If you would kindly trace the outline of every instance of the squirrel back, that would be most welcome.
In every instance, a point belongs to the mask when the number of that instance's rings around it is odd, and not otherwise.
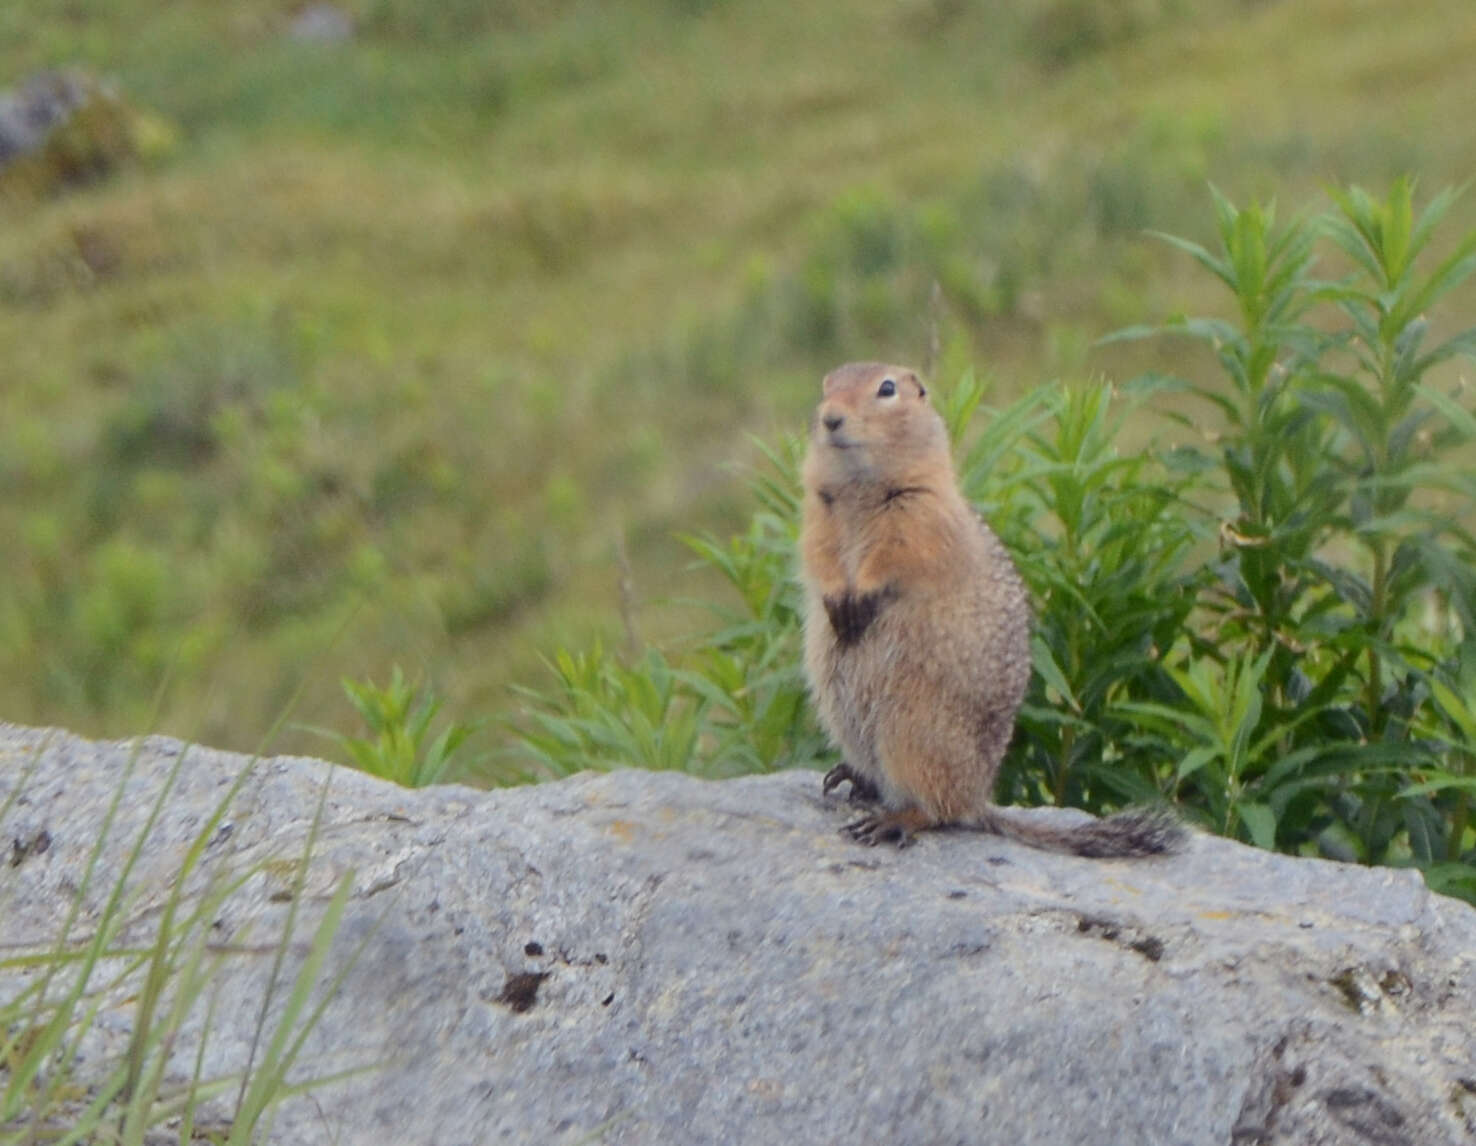
[[[1026,822],[992,805],[992,790],[1031,674],[1030,611],[1026,590],[1004,546],[963,497],[955,475],[946,428],[915,371],[876,362],[843,365],[826,377],[803,470],[804,500],[800,549],[805,596],[806,669],[821,720],[846,757],[825,777],[824,791],[850,780],[853,798],[875,799],[884,809],[847,827],[848,833],[866,844],[888,839],[904,845],[915,832],[954,824],[1002,834],[1039,846],[1089,855],[1141,855],[1173,850],[1182,834],[1165,815],[1131,811],[1073,829]]]

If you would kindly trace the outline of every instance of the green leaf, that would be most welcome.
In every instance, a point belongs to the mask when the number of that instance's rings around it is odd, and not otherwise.
[[[1436,268],[1419,288],[1415,289],[1409,297],[1403,300],[1395,313],[1404,321],[1408,321],[1423,313],[1443,296],[1453,290],[1476,270],[1476,232],[1465,238]]]
[[[1259,803],[1243,801],[1235,804],[1235,812],[1246,827],[1252,843],[1256,846],[1268,850],[1274,850],[1276,834],[1276,818],[1271,808]]]
[[[1233,291],[1237,288],[1234,271],[1229,261],[1217,257],[1202,246],[1189,240],[1165,232],[1149,230],[1148,234],[1188,254]]]
[[[1181,782],[1221,756],[1220,750],[1210,746],[1202,746],[1188,752],[1180,761],[1176,770],[1176,778]]]
[[[1398,797],[1405,799],[1451,790],[1458,790],[1476,792],[1476,776],[1464,776],[1449,774],[1443,774],[1433,778],[1408,785],[1399,790]]]
[[[1052,651],[1038,633],[1032,635],[1031,642],[1034,668],[1048,686],[1056,692],[1065,704],[1078,713],[1082,709],[1071,686],[1056,660]]]

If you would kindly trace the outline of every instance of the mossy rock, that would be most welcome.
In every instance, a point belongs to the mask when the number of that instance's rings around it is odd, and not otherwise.
[[[158,115],[137,108],[113,86],[77,69],[35,75],[14,91],[0,95],[0,195],[25,201],[56,194],[70,187],[96,182],[135,162],[154,162],[168,155],[176,146],[177,134],[173,125]]]

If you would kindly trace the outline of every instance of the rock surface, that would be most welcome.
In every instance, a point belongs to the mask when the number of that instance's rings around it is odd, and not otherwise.
[[[1428,892],[1417,874],[1286,858],[1204,836],[1173,860],[1104,861],[1055,856],[973,833],[931,834],[906,851],[858,848],[835,832],[846,811],[820,800],[818,774],[793,773],[720,782],[632,771],[489,793],[453,787],[411,792],[306,758],[260,760],[206,853],[207,868],[257,871],[224,906],[217,931],[269,939],[286,909],[276,858],[296,855],[330,772],[326,818],[305,900],[311,916],[341,873],[353,871],[354,891],[331,961],[366,942],[309,1046],[313,1073],[344,1061],[389,1060],[383,1069],[282,1108],[273,1140],[295,1143],[657,1143],[1360,1144],[1432,1146],[1476,1141],[1476,910]],[[23,791],[0,822],[0,951],[47,941],[70,902],[131,748],[0,724],[0,809],[29,768]],[[184,768],[134,872],[142,936],[187,847],[247,759],[154,737],[143,742],[103,858],[116,871],[172,763],[187,750]],[[271,958],[248,951],[226,958],[207,1072],[240,1066]],[[129,1018],[124,989],[95,1025],[87,1061],[115,1049]],[[0,999],[19,987],[18,973],[0,971]],[[90,918],[108,890],[94,887],[85,898]]]
[[[0,91],[0,168],[15,157],[39,150],[54,130],[94,97],[98,86],[90,78],[75,70],[41,72],[29,78],[14,90]]]
[[[115,85],[77,67],[36,73],[11,90],[0,90],[0,196],[27,201],[106,177],[123,166],[139,160],[153,161],[165,157],[176,145],[176,130],[165,120],[134,105]]]
[[[289,38],[297,41],[324,44],[340,44],[353,40],[355,33],[355,22],[351,13],[333,3],[319,2],[309,4],[294,17],[288,29]]]

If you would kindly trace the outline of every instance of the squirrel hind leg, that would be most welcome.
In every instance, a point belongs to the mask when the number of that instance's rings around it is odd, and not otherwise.
[[[874,804],[881,801],[881,789],[870,779],[853,768],[849,763],[843,761],[830,769],[825,775],[822,782],[822,795],[828,795],[842,783],[850,782],[848,801],[852,804]]]
[[[940,821],[929,813],[915,806],[906,809],[869,814],[843,827],[841,831],[850,838],[867,846],[873,846],[882,842],[890,842],[900,849],[909,846],[914,840],[915,833],[940,826]]]

